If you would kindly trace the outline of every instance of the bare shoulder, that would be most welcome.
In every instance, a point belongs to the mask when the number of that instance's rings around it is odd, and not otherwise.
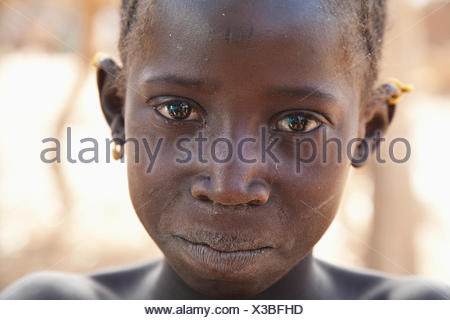
[[[368,299],[381,299],[404,300],[450,300],[450,286],[438,282],[416,277],[405,277],[399,279],[382,281],[378,286],[371,291],[367,293]]]
[[[333,286],[342,298],[338,299],[345,299],[382,300],[386,299],[393,300],[446,300],[450,299],[450,286],[446,284],[430,280],[417,277],[401,276],[396,276],[365,269],[347,268],[340,267],[323,261],[318,260],[318,265],[325,271],[329,278],[334,284]]]
[[[60,272],[37,272],[24,277],[15,282],[0,293],[0,299],[19,300],[71,300],[94,299],[100,299],[108,296],[110,293],[98,285],[87,276]]]
[[[157,280],[159,276],[162,260],[155,260],[155,261],[144,263],[123,268],[113,268],[93,273],[89,275],[89,278],[97,284],[97,285],[115,294],[115,299],[133,299],[137,300],[142,299],[150,299],[153,291],[157,285]]]
[[[0,299],[19,300],[83,300],[106,299],[121,299],[134,298],[138,295],[135,291],[153,268],[154,263],[150,263],[130,267],[111,269],[97,272],[90,274],[76,274],[57,272],[40,272],[29,275],[15,282],[0,293]]]

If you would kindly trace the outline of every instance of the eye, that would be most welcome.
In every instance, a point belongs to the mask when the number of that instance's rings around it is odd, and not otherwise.
[[[312,131],[321,126],[324,123],[312,115],[307,113],[298,112],[296,113],[292,113],[277,121],[275,128],[276,130],[297,133],[307,133]]]
[[[173,101],[168,101],[155,106],[154,109],[162,116],[171,120],[178,121],[202,121],[202,117],[198,109],[194,104],[187,101],[171,100]]]

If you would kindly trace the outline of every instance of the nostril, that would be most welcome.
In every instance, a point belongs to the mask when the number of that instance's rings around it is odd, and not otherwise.
[[[213,199],[211,199],[210,194],[211,182],[211,178],[209,175],[205,174],[201,174],[194,178],[193,184],[191,188],[191,195],[196,199],[205,202],[213,202]]]
[[[255,179],[250,182],[248,189],[249,195],[250,193],[250,198],[248,204],[248,205],[253,206],[260,206],[264,205],[268,202],[270,195],[271,191],[271,187],[263,180],[259,179]]]
[[[251,206],[259,206],[263,204],[261,200],[253,200],[249,202],[248,205]]]
[[[196,198],[201,201],[208,202],[212,202],[212,200],[208,197],[205,195],[197,195]]]

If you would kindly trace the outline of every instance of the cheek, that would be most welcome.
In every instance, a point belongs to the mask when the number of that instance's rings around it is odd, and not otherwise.
[[[310,143],[306,143],[298,150],[295,144],[290,142],[283,157],[292,164],[280,169],[278,173],[278,178],[274,183],[274,188],[280,191],[273,196],[279,197],[279,205],[278,209],[280,221],[283,226],[286,243],[285,247],[286,253],[290,250],[294,250],[302,255],[308,253],[326,231],[335,217],[346,183],[350,168],[349,160],[345,154],[346,146],[343,141],[340,149],[345,153],[340,155],[342,161],[338,161],[339,148],[336,143],[324,144],[324,140],[335,138],[341,141],[345,140],[341,134],[329,130],[325,138],[321,133],[312,138],[316,147],[316,157],[312,163],[300,163],[300,171],[297,171],[297,151],[304,154],[302,159],[308,159],[314,151]]]
[[[296,179],[291,177],[282,192],[289,195],[286,199],[282,211],[291,213],[284,219],[285,229],[289,230],[292,237],[292,244],[295,243],[311,248],[322,236],[333,220],[337,211],[344,188],[348,170],[342,167],[338,168],[324,167],[320,166],[319,168],[313,167],[308,168],[302,176]]]
[[[154,239],[158,237],[160,221],[165,210],[170,204],[174,202],[178,194],[178,185],[176,181],[179,177],[176,166],[172,165],[173,156],[169,151],[173,149],[167,147],[169,142],[167,138],[160,135],[156,135],[150,124],[151,110],[139,107],[127,106],[125,116],[125,133],[127,141],[125,148],[125,152],[127,164],[128,181],[130,197],[135,211],[145,228]]]

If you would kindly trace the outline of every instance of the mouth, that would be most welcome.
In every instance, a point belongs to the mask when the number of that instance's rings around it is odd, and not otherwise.
[[[216,234],[207,236],[205,233],[196,233],[196,236],[182,235],[174,235],[174,238],[180,243],[191,262],[203,269],[224,273],[237,273],[243,269],[248,267],[255,263],[275,248],[271,246],[261,244],[256,241],[241,240],[231,237],[226,234]]]
[[[174,237],[190,245],[199,247],[200,248],[204,248],[207,250],[211,250],[215,251],[219,253],[226,254],[238,253],[245,254],[257,253],[272,249],[274,249],[270,246],[256,247],[250,247],[246,242],[242,243],[224,243],[220,245],[214,244],[216,245],[207,244],[209,243],[191,241],[187,239],[180,236],[176,236]]]

